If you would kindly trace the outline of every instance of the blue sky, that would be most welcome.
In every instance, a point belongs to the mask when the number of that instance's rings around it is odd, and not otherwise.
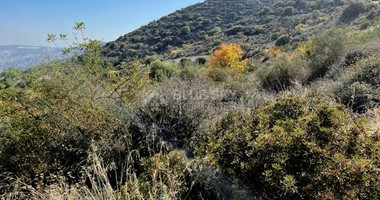
[[[76,21],[81,21],[85,22],[87,28],[85,32],[86,36],[106,42],[114,40],[120,36],[154,20],[177,10],[198,2],[203,2],[203,0],[5,0],[4,0],[0,0],[0,45],[25,45],[52,46],[46,42],[47,33],[52,33],[57,34],[61,33],[70,34],[73,32],[72,27]]]

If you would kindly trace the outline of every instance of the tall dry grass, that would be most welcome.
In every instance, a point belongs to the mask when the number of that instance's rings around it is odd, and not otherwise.
[[[0,189],[7,192],[0,196],[1,200],[31,199],[52,200],[117,200],[143,200],[147,199],[151,200],[162,199],[171,200],[180,199],[181,188],[185,178],[189,174],[185,171],[191,171],[190,167],[191,163],[187,161],[184,153],[178,152],[170,153],[169,155],[159,154],[163,156],[163,159],[156,162],[157,166],[152,166],[149,175],[151,179],[148,184],[139,178],[134,168],[132,154],[137,152],[132,152],[126,160],[125,166],[123,167],[124,173],[115,174],[117,183],[110,179],[109,172],[112,171],[112,166],[105,166],[103,162],[96,152],[92,150],[87,159],[88,165],[83,168],[83,175],[79,182],[72,184],[62,175],[55,175],[48,177],[40,177],[42,181],[36,186],[29,185],[20,178],[13,177],[8,174],[4,174],[5,178],[1,184]],[[173,163],[171,157],[178,159],[181,157],[181,163],[185,166],[182,173],[176,173],[172,170],[168,168]],[[54,184],[44,184],[44,180],[49,180]],[[166,167],[160,168],[160,163]]]

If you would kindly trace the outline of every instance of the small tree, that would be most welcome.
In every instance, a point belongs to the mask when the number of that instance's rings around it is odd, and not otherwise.
[[[55,34],[48,33],[47,41],[57,46],[55,42],[60,39],[62,41],[68,46],[62,49],[62,54],[67,54],[74,53],[75,56],[71,59],[78,61],[79,66],[83,66],[86,72],[87,73],[82,74],[88,76],[87,80],[92,80],[96,84],[101,83],[105,85],[112,84],[107,88],[109,93],[93,97],[93,102],[108,98],[117,98],[127,105],[132,102],[138,93],[144,86],[147,74],[140,69],[141,63],[136,61],[128,62],[121,62],[118,66],[114,66],[106,59],[102,57],[100,52],[102,47],[100,41],[91,39],[85,36],[84,30],[85,32],[86,27],[84,22],[76,22],[72,28],[77,32],[73,32],[74,40],[71,44],[68,41],[68,35],[64,34],[59,34],[59,37]],[[100,93],[98,87],[92,87],[93,92],[94,95]],[[102,92],[103,88],[101,88]]]
[[[84,22],[76,22],[72,28],[77,32],[73,33],[74,37],[74,41],[71,45],[67,40],[68,39],[67,34],[59,34],[58,39],[66,43],[67,47],[62,49],[62,53],[66,55],[70,53],[77,53],[81,54],[80,58],[83,62],[82,63],[87,70],[93,73],[97,73],[102,69],[98,68],[103,64],[100,56],[101,46],[100,41],[87,38],[84,33],[86,27]],[[47,39],[48,43],[52,43],[56,46],[57,35],[49,33]]]
[[[209,66],[214,67],[225,69],[229,71],[238,71],[240,72],[244,70],[245,62],[242,58],[244,53],[240,45],[236,44],[222,44],[220,48],[214,51],[213,55],[212,56],[206,64]]]

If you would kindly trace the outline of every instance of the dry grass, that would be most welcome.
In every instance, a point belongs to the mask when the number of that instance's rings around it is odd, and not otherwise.
[[[185,170],[178,174],[171,170],[169,165],[163,172],[158,165],[150,175],[152,179],[149,185],[140,180],[135,173],[131,163],[126,163],[126,167],[124,167],[126,177],[118,177],[127,181],[116,183],[117,187],[111,187],[116,184],[111,182],[108,175],[110,167],[104,165],[97,153],[94,152],[89,155],[88,159],[89,165],[82,170],[84,175],[79,183],[73,184],[69,184],[67,180],[64,176],[55,176],[47,178],[53,180],[54,184],[45,185],[41,183],[41,185],[36,187],[29,185],[18,178],[13,178],[6,174],[7,180],[0,184],[0,189],[4,189],[8,192],[0,196],[1,200],[31,199],[54,200],[121,200],[119,199],[128,200],[154,200],[158,199],[173,200],[179,199],[182,183],[187,170],[191,170],[190,168],[191,162],[189,162],[183,157],[183,164],[185,164]],[[165,165],[173,162],[169,155],[158,154],[165,157],[157,162],[164,162]],[[179,152],[174,152],[171,156],[177,157],[183,155]]]

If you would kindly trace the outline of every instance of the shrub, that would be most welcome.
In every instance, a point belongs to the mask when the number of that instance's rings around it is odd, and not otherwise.
[[[283,55],[276,58],[276,59],[271,66],[262,68],[257,72],[257,76],[263,88],[266,89],[272,90],[277,92],[282,91],[288,89],[292,86],[297,82],[303,82],[307,78],[307,74],[306,65],[302,60],[298,58],[294,60],[290,60],[288,56]]]
[[[203,140],[196,150],[197,155],[209,163],[218,167],[222,172],[230,175],[248,187],[257,190],[264,198],[273,199],[318,199],[327,197],[337,199],[342,199],[354,196],[360,198],[376,198],[379,194],[378,187],[380,183],[379,173],[376,169],[376,165],[379,161],[377,157],[373,157],[380,146],[366,132],[364,121],[353,117],[341,106],[337,105],[326,99],[317,99],[311,96],[304,99],[293,95],[289,95],[282,98],[278,98],[275,102],[260,106],[247,113],[235,111],[230,112],[203,136]]]
[[[191,30],[189,26],[185,25],[187,26],[183,26],[180,30],[180,36],[182,37],[186,37],[190,35],[191,34]]]
[[[207,73],[207,77],[211,78],[213,80],[218,82],[222,82],[228,79],[229,75],[228,72],[223,69],[219,68],[210,68]]]
[[[214,35],[218,34],[222,32],[222,29],[219,27],[217,26],[215,27],[211,30],[209,32],[210,35]]]
[[[362,23],[359,28],[360,30],[364,30],[370,27],[371,27],[372,23],[370,21],[366,21]]]
[[[364,4],[360,2],[351,2],[343,11],[340,17],[340,21],[346,23],[347,23],[357,18],[360,14],[365,12],[366,9]]]
[[[372,59],[363,60],[357,63],[354,67],[354,72],[345,74],[344,74],[336,80],[341,83],[339,87],[335,89],[335,93],[340,100],[355,112],[361,113],[380,104],[380,93],[379,89],[380,81],[380,61],[377,59],[372,58]]]
[[[213,99],[212,92],[208,93],[207,85],[200,79],[182,81],[173,78],[172,80],[165,82],[161,87],[142,96],[142,105],[140,105],[140,117],[149,124],[155,125],[159,136],[165,140],[178,147],[186,147],[188,144],[190,139],[198,132],[203,121],[210,114],[209,109]]]
[[[148,158],[142,159],[142,166],[144,166],[144,172],[141,176],[140,182],[138,190],[142,191],[142,194],[144,194],[144,199],[162,199],[163,195],[167,199],[182,199],[186,197],[191,195],[191,193],[196,193],[199,195],[200,191],[196,191],[192,192],[192,187],[196,184],[195,179],[190,177],[194,174],[191,168],[191,163],[187,158],[185,152],[177,151],[172,151],[167,154],[158,153]],[[192,185],[187,183],[192,182]]]
[[[357,69],[358,67],[359,71],[357,73],[357,75],[358,81],[365,82],[375,87],[378,87],[380,84],[380,59],[376,58],[370,58],[372,59],[363,60],[363,62],[358,63]]]
[[[151,55],[153,56],[145,56],[144,60],[143,58],[143,62],[145,65],[149,65],[151,64],[155,61],[159,61],[161,60],[160,56],[156,55]]]
[[[21,77],[22,71],[14,68],[9,68],[4,71],[0,73],[0,88],[3,89],[13,86],[16,86],[17,82],[19,82]]]
[[[261,16],[269,14],[271,11],[272,13],[272,9],[268,7],[264,6],[258,13],[259,16]]]
[[[206,64],[207,60],[206,58],[200,57],[196,59],[196,61],[199,65],[203,65]]]
[[[189,66],[193,63],[192,62],[190,59],[186,59],[184,58],[180,60],[179,63],[181,67],[184,67]]]
[[[294,8],[292,7],[288,7],[284,9],[282,13],[282,16],[289,16],[293,15],[294,11]]]
[[[347,66],[356,64],[358,61],[364,58],[368,57],[368,56],[365,52],[361,51],[350,51],[352,52],[348,52],[345,57],[344,64]]]
[[[61,170],[66,173],[70,171],[75,178],[79,177],[80,164],[86,157],[92,141],[99,144],[103,142],[108,143],[101,151],[107,148],[107,152],[119,152],[113,147],[114,139],[122,141],[127,134],[122,127],[117,117],[111,115],[110,109],[116,105],[104,98],[98,98],[97,94],[102,94],[107,89],[101,86],[106,80],[100,81],[97,76],[83,67],[74,64],[57,62],[44,67],[30,70],[22,77],[21,87],[11,87],[0,92],[0,110],[2,114],[0,118],[1,135],[0,158],[0,168],[2,172],[12,172],[16,176],[24,178],[29,182],[38,175],[43,174],[55,173]],[[104,154],[104,160],[113,156]],[[119,146],[121,152],[123,146]]]
[[[230,72],[240,72],[244,70],[245,63],[246,62],[242,60],[243,52],[242,48],[239,45],[235,44],[222,44],[220,48],[214,51],[213,55],[212,56],[208,61],[206,64],[211,67],[214,67],[223,69]]]
[[[234,26],[228,29],[226,32],[227,35],[235,35],[241,32],[244,32],[245,29],[246,28],[240,25],[236,26]]]
[[[290,37],[287,35],[281,35],[283,36],[279,36],[276,40],[275,45],[278,46],[282,46],[288,44],[290,40]]]
[[[342,102],[342,103],[346,104],[348,108],[352,109],[355,112],[359,112],[361,113],[365,111],[370,108],[374,107],[376,100],[379,99],[378,90],[372,88],[370,84],[359,82],[354,82],[337,89],[335,92],[338,97]]]
[[[181,69],[179,73],[179,77],[184,80],[189,80],[198,78],[204,76],[204,68],[197,65],[189,65],[182,68]]]
[[[179,71],[175,64],[171,63],[165,63],[161,61],[154,61],[150,66],[150,70],[149,77],[153,80],[158,81],[162,81],[166,78],[169,78],[177,74],[178,70]]]
[[[337,62],[342,55],[346,38],[346,36],[342,30],[329,30],[329,31],[318,34],[309,39],[307,42],[302,44],[300,50],[304,55],[306,59],[309,63],[310,73],[308,80],[311,81],[323,77],[328,71],[335,62]]]
[[[379,15],[377,11],[373,10],[372,10],[369,12],[368,13],[366,16],[366,19],[371,20],[372,20],[377,16]]]
[[[26,183],[36,185],[42,175],[42,183],[50,184],[48,180],[43,177],[60,173],[71,183],[76,183],[79,179],[92,144],[97,145],[102,159],[106,165],[113,163],[117,168],[123,162],[115,158],[129,153],[126,146],[133,145],[131,141],[127,140],[130,136],[128,120],[122,121],[130,112],[125,108],[123,103],[132,101],[136,97],[137,91],[142,89],[140,84],[143,79],[140,75],[139,65],[132,65],[125,66],[123,62],[117,70],[100,57],[99,43],[95,41],[84,38],[82,43],[75,43],[64,51],[80,50],[84,52],[80,57],[75,56],[68,60],[51,62],[25,71],[19,77],[18,84],[13,84],[6,88],[0,90],[0,135],[0,171],[11,173]],[[84,28],[84,23],[78,23],[73,27],[79,31]],[[49,34],[49,38],[54,42],[55,35]],[[123,117],[119,114],[120,110],[124,110]],[[4,192],[3,188],[0,188],[0,193]],[[4,180],[0,177],[0,182]]]

